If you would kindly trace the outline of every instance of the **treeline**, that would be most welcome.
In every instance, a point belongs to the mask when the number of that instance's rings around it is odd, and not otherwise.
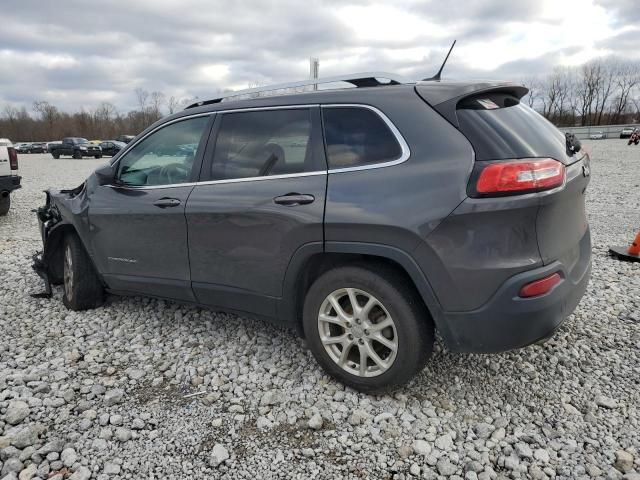
[[[611,58],[597,59],[576,67],[558,67],[550,75],[539,77],[530,77],[522,82],[531,90],[524,100],[531,106],[557,126],[592,125],[604,125],[640,122],[640,62]]]
[[[0,112],[0,138],[8,138],[15,142],[22,141],[52,141],[71,136],[83,137],[89,139],[113,139],[123,134],[137,134],[166,114],[176,112],[194,100],[189,98],[179,99],[174,96],[167,97],[161,92],[149,92],[143,89],[136,89],[137,108],[124,114],[118,111],[113,104],[106,102],[99,104],[95,109],[69,113],[61,111],[54,105],[45,101],[35,101],[30,112],[26,107],[17,108],[7,105]]]
[[[561,126],[622,124],[640,121],[640,62],[611,58],[597,59],[577,67],[558,67],[550,75],[530,77],[522,81],[531,90],[523,100],[556,125]],[[93,110],[83,110],[73,113],[62,112],[54,105],[45,101],[35,101],[30,112],[26,107],[18,108],[6,105],[0,112],[0,137],[20,141],[50,141],[69,136],[78,136],[90,139],[111,139],[123,134],[137,134],[167,113],[171,114],[194,101],[190,98],[167,97],[163,92],[149,92],[140,88],[135,90],[137,109],[124,113],[119,112],[113,104],[104,101]]]

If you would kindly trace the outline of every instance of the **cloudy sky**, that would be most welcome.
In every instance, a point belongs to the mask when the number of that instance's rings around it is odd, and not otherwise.
[[[5,104],[30,107],[35,100],[47,100],[64,110],[89,109],[106,100],[123,112],[135,107],[134,89],[159,90],[168,96],[209,98],[221,90],[246,88],[250,83],[266,84],[308,78],[310,56],[320,57],[320,76],[363,71],[392,71],[414,79],[429,76],[436,71],[454,37],[458,42],[445,73],[446,78],[494,78],[518,80],[552,70],[557,65],[577,65],[595,57],[614,54],[640,59],[640,10],[636,0],[415,0],[375,2],[364,0],[274,0],[269,2],[254,0],[111,0],[105,3],[81,0],[2,0],[0,30],[0,109]]]

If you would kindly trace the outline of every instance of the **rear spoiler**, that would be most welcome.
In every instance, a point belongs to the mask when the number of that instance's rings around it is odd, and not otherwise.
[[[417,82],[415,89],[419,96],[423,99],[451,123],[457,128],[459,128],[456,112],[457,104],[462,100],[470,96],[485,93],[507,93],[514,96],[519,99],[525,96],[529,90],[522,85],[508,82],[492,82],[470,83],[442,82]]]

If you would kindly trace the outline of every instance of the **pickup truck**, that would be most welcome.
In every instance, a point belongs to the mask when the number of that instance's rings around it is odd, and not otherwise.
[[[6,215],[10,208],[11,201],[10,196],[11,192],[21,187],[21,177],[17,175],[18,165],[18,161],[17,154],[10,140],[6,139],[0,139],[0,216]]]
[[[62,140],[62,143],[53,145],[49,145],[49,150],[53,157],[57,159],[64,155],[79,159],[88,156],[92,156],[96,158],[102,158],[102,152],[100,147],[91,143],[87,140],[83,138],[73,137],[67,137]]]

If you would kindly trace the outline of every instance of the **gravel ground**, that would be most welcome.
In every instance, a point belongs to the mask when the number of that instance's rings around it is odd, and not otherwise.
[[[606,257],[609,244],[627,245],[640,223],[640,148],[627,147],[621,140],[591,141],[593,175],[587,200],[593,235],[593,273],[589,289],[578,308],[553,339],[545,344],[499,355],[455,355],[438,346],[430,364],[410,385],[393,395],[376,397],[356,393],[324,375],[301,340],[266,323],[155,300],[111,297],[103,308],[81,314],[64,309],[58,287],[52,300],[30,298],[29,293],[42,291],[41,282],[30,269],[30,256],[41,246],[33,209],[42,203],[44,187],[75,187],[100,161],[91,160],[54,160],[45,155],[24,155],[20,157],[24,188],[16,193],[10,215],[0,219],[0,342],[0,479],[231,478],[481,478],[640,478],[640,384],[640,264],[622,263]]]

